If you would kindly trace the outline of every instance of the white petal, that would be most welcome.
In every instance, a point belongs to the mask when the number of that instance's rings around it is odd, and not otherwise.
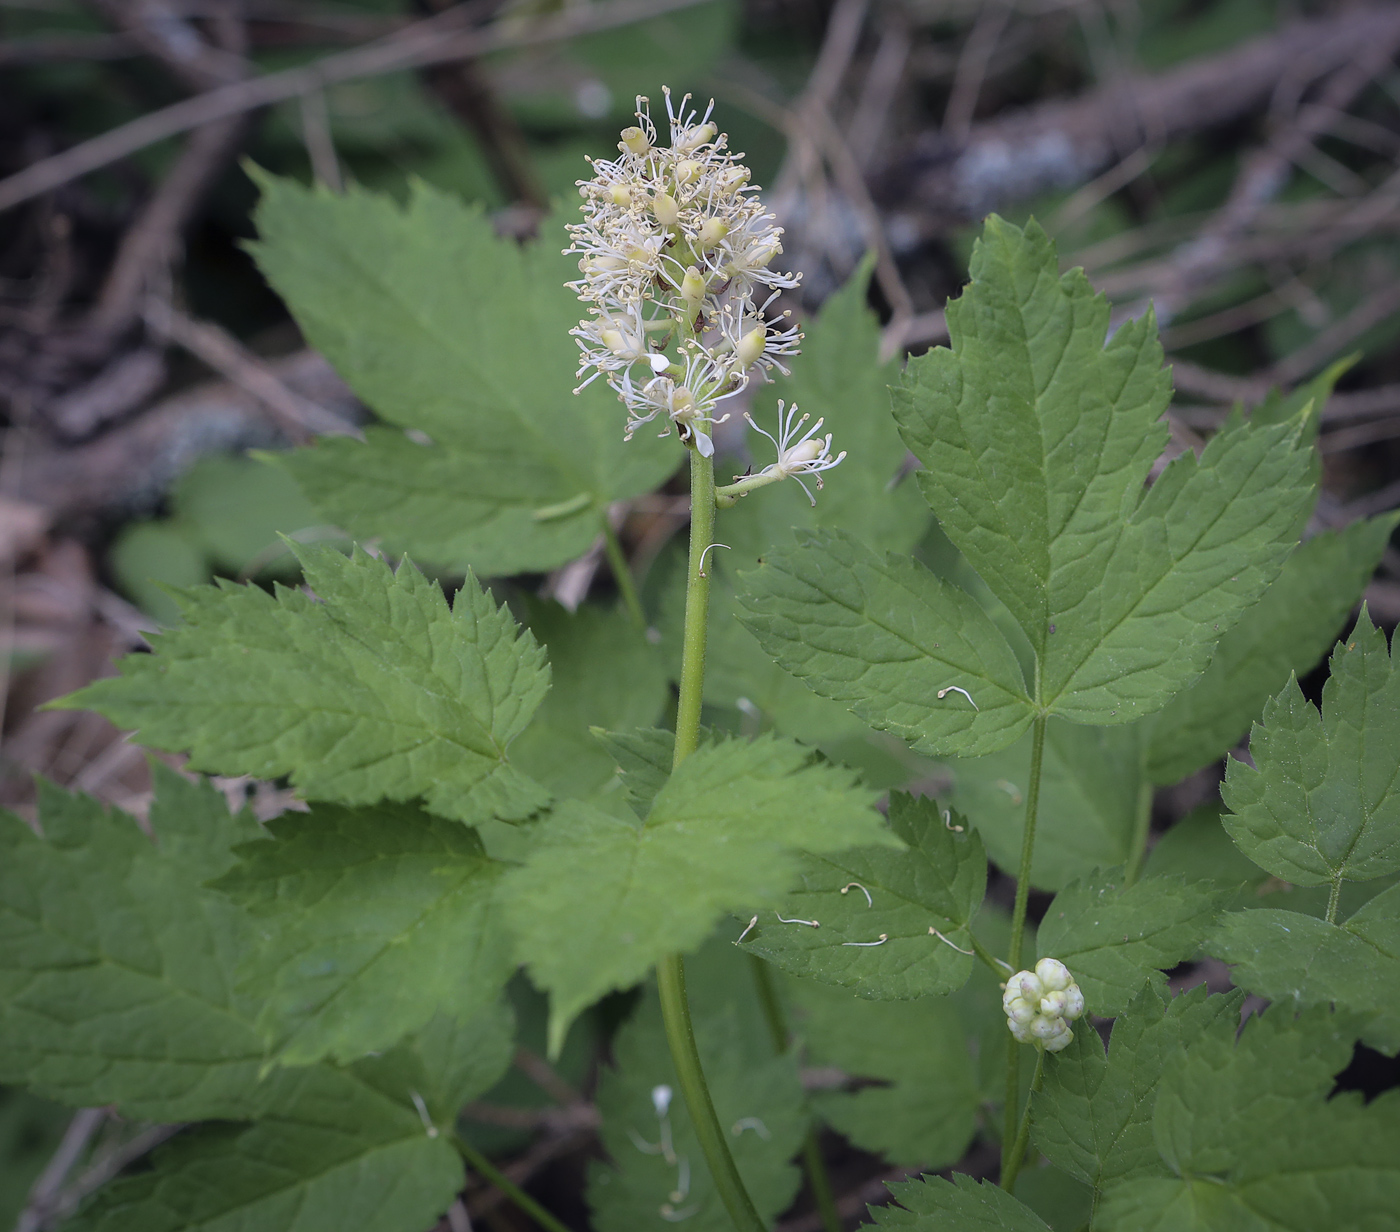
[[[659,353],[652,353],[647,356],[647,361],[655,374],[661,374],[665,372],[670,365],[670,360],[666,355]]]
[[[696,429],[694,433],[697,449],[701,456],[707,458],[713,456],[714,450],[714,446],[711,437],[705,433]]]

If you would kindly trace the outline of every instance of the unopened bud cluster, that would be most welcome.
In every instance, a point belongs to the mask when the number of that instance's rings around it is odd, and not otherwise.
[[[1010,977],[1006,984],[1002,1003],[1011,1033],[1019,1042],[1036,1044],[1051,1052],[1058,1052],[1067,1047],[1073,1037],[1069,1024],[1082,1016],[1085,1008],[1083,995],[1064,964],[1053,958],[1042,958],[1033,971],[1021,971]]]
[[[589,316],[572,331],[581,350],[580,389],[602,375],[627,407],[627,437],[640,425],[665,416],[664,436],[674,423],[684,441],[706,455],[712,454],[711,427],[722,419],[720,405],[746,387],[752,369],[787,371],[781,357],[797,353],[801,336],[796,327],[769,324],[768,309],[783,289],[796,286],[799,278],[768,268],[781,249],[781,230],[754,196],[749,174],[710,119],[710,109],[701,117],[687,107],[688,95],[676,106],[666,90],[670,146],[660,145],[645,99],[638,98],[637,125],[622,131],[618,159],[592,161],[594,178],[579,183],[584,221],[569,228],[573,242],[566,252],[580,254],[580,279],[569,284],[588,306]]]

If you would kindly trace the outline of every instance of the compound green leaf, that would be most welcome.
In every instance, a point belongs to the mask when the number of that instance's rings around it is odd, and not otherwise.
[[[1023,232],[993,216],[973,254],[971,285],[947,310],[952,349],[938,348],[908,364],[894,407],[906,442],[925,467],[918,479],[944,530],[1015,616],[1041,658],[1041,697],[1051,711],[1081,723],[1125,723],[1158,709],[1204,669],[1219,638],[1276,576],[1311,506],[1314,474],[1301,419],[1254,428],[1237,417],[1212,439],[1199,462],[1190,452],[1171,463],[1148,491],[1142,486],[1168,435],[1160,417],[1171,393],[1151,314],[1123,325],[1105,345],[1110,308],[1078,269],[1060,277],[1053,245],[1034,222]]]
[[[941,808],[935,800],[895,792],[888,807],[891,831],[908,845],[903,853],[876,846],[802,859],[799,886],[782,900],[776,913],[788,919],[816,920],[820,928],[782,923],[772,914],[763,912],[742,946],[791,974],[850,989],[862,997],[881,1000],[944,995],[964,985],[971,971],[970,926],[986,891],[986,859],[978,836],[967,832],[963,819]]]
[[[1272,874],[1299,885],[1369,879],[1400,871],[1400,791],[1397,787],[1397,744],[1400,740],[1400,672],[1394,671],[1384,632],[1375,628],[1364,608],[1353,634],[1334,649],[1320,713],[1306,700],[1294,679],[1266,708],[1250,739],[1254,768],[1232,759],[1221,793],[1232,815],[1225,818],[1226,828],[1244,853]]]
[[[571,614],[558,604],[533,601],[529,603],[530,630],[545,646],[551,666],[552,687],[528,728],[511,744],[510,755],[516,766],[556,794],[585,797],[607,782],[614,773],[614,761],[589,731],[594,725],[615,732],[647,727],[659,721],[669,696],[667,676],[661,655],[621,609],[608,610],[588,603]]]
[[[463,821],[523,818],[547,803],[548,795],[507,761],[507,746],[529,721],[550,685],[543,650],[469,577],[450,608],[439,586],[406,562],[395,570],[359,551],[347,558],[328,548],[296,548],[313,595],[279,586],[275,597],[258,588],[225,583],[181,592],[185,624],[153,639],[155,654],[131,654],[120,662],[121,676],[99,681],[63,700],[63,707],[94,707],[119,726],[134,728],[141,743],[172,751],[190,751],[190,767],[214,773],[270,778],[288,775],[307,798],[354,805],[421,798],[432,812]]]
[[[1169,1000],[1156,988],[1145,988],[1114,1022],[1108,1053],[1093,1028],[1076,1029],[1071,1044],[1046,1064],[1042,1090],[1034,1099],[1032,1139],[1037,1149],[1068,1174],[1099,1190],[1112,1181],[1134,1176],[1163,1174],[1166,1170],[1158,1154],[1153,1135],[1153,1111],[1162,1076],[1179,1063],[1185,1048],[1219,1019],[1237,1020],[1241,995],[1207,997],[1205,987],[1198,987]]]
[[[355,810],[321,805],[308,814],[287,814],[268,825],[274,839],[238,848],[242,864],[213,884],[236,900],[253,915],[260,942],[239,966],[239,982],[248,995],[264,1001],[256,1022],[277,1062],[304,1066],[328,1057],[343,1062],[384,1050],[443,1012],[464,1022],[496,1002],[513,969],[510,939],[497,919],[494,895],[503,866],[487,858],[474,831],[407,805],[383,805]]]
[[[1233,1018],[1222,1017],[1187,1049],[1184,1059],[1164,1075],[1154,1114],[1154,1134],[1162,1159],[1178,1176],[1131,1179],[1108,1187],[1095,1224],[1109,1232],[1138,1232],[1143,1228],[1197,1232],[1312,1232],[1317,1228],[1382,1229],[1392,1227],[1400,1190],[1400,1159],[1393,1148],[1400,1130],[1400,1100],[1393,1091],[1366,1105],[1357,1092],[1332,1095],[1332,1075],[1349,1063],[1355,1031],[1345,1017],[1310,1010],[1295,1019],[1286,1007],[1276,1007],[1249,1022],[1236,1042]]]
[[[549,569],[583,553],[598,535],[607,503],[649,492],[677,467],[681,451],[645,432],[624,443],[624,418],[602,381],[575,397],[575,352],[567,334],[583,313],[563,283],[578,272],[560,253],[562,229],[551,223],[541,241],[526,246],[496,236],[485,213],[418,182],[405,206],[358,189],[339,195],[260,175],[263,197],[256,216],[261,240],[252,247],[261,269],[288,304],[305,335],[389,427],[370,429],[364,442],[329,437],[282,460],[323,515],[358,537],[384,536],[394,548],[434,562],[495,575]]]
[[[1226,914],[1206,946],[1209,952],[1231,964],[1233,982],[1280,1005],[1308,1006],[1332,1004],[1372,1018],[1362,1032],[1366,1041],[1390,1053],[1400,1050],[1400,889],[1398,885],[1375,897],[1341,926],[1293,911],[1259,910]]]
[[[725,912],[745,912],[778,899],[796,876],[800,850],[821,853],[872,843],[899,845],[870,805],[875,794],[857,786],[850,770],[812,762],[808,751],[791,742],[763,736],[751,742],[732,740],[703,747],[684,761],[659,791],[644,822],[635,825],[582,802],[566,801],[540,823],[527,864],[503,877],[501,893],[522,957],[536,982],[551,993],[551,1052],[559,1047],[568,1024],[580,1010],[607,991],[637,983],[661,955],[695,948]]]
[[[931,519],[911,477],[898,482],[908,455],[890,415],[890,386],[899,379],[898,360],[880,361],[880,323],[865,301],[872,263],[868,258],[838,291],[825,300],[815,321],[804,324],[803,353],[791,361],[792,376],[758,392],[752,412],[759,426],[776,434],[773,401],[778,396],[824,422],[823,433],[833,433],[833,451],[848,451],[840,467],[824,476],[825,484],[814,505],[796,483],[780,483],[745,498],[738,507],[721,515],[722,539],[732,545],[735,562],[750,562],[778,543],[787,542],[789,529],[841,528],[862,540],[899,553],[914,549]],[[773,459],[773,445],[753,431],[747,439],[756,470]]]
[[[1201,678],[1170,701],[1153,728],[1148,770],[1153,783],[1172,784],[1224,755],[1245,734],[1271,697],[1286,685],[1290,672],[1302,676],[1318,664],[1366,587],[1400,515],[1390,514],[1357,522],[1340,531],[1325,531],[1302,544],[1289,558],[1278,577],[1261,598],[1220,641],[1213,659]]]
[[[1180,877],[1164,876],[1145,878],[1122,890],[1121,869],[1073,883],[1057,895],[1047,911],[1039,930],[1039,955],[1057,958],[1069,968],[1083,992],[1089,1013],[1110,1018],[1122,1013],[1146,982],[1163,983],[1160,973],[1195,955],[1202,940],[1228,896],[1204,883],[1190,884]]]
[[[910,1232],[1050,1232],[1049,1227],[1033,1211],[1004,1190],[989,1181],[978,1182],[966,1174],[954,1173],[952,1181],[933,1176],[887,1185],[899,1206],[871,1207],[870,1212],[876,1227],[906,1230]]]
[[[857,1089],[814,1092],[813,1102],[820,1115],[856,1145],[900,1165],[936,1169],[952,1164],[964,1154],[975,1132],[980,1095],[965,1028],[955,1008],[946,998],[868,1002],[845,990],[805,981],[790,981],[787,987],[796,1009],[793,1026],[805,1045],[808,1065],[841,1070]]]
[[[613,1163],[592,1165],[587,1194],[597,1232],[628,1232],[678,1223],[701,1232],[730,1232],[733,1226],[712,1182],[678,1086],[656,996],[650,991],[637,1014],[619,1033],[614,1048],[617,1069],[603,1071],[597,1102],[602,1118],[601,1139]],[[694,994],[696,1036],[711,1096],[747,1190],[764,1222],[772,1221],[793,1201],[801,1176],[792,1163],[809,1123],[795,1053],[765,1054],[732,1004],[714,1004]]]
[[[769,554],[759,570],[744,576],[745,589],[740,596],[744,622],[774,659],[816,692],[842,702],[873,725],[910,740],[918,751],[935,755],[988,753],[1010,744],[1031,723],[1032,709],[1018,663],[1000,631],[967,594],[948,584],[910,558],[891,555],[882,558],[842,531],[801,532],[797,546]]]
[[[1053,719],[1047,724],[1031,881],[1035,887],[1056,892],[1073,880],[1090,875],[1095,869],[1127,863],[1140,809],[1150,805],[1142,768],[1145,738],[1144,726],[1088,727]],[[986,843],[989,855],[1001,868],[1012,871],[1019,868],[1032,742],[1028,733],[1008,748],[982,758],[960,758],[947,764],[953,779],[951,801],[968,816]]]

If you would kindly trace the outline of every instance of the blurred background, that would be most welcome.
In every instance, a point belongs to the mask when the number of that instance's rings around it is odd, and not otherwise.
[[[709,100],[788,232],[785,262],[804,274],[797,312],[814,310],[870,250],[877,256],[870,295],[891,356],[944,341],[942,306],[964,281],[971,242],[986,212],[1039,220],[1126,317],[1154,302],[1175,375],[1174,449],[1196,448],[1229,410],[1351,359],[1322,415],[1325,489],[1314,528],[1340,526],[1400,504],[1400,4],[1292,0],[472,0],[450,7],[433,0],[0,0],[0,714],[0,805],[26,811],[36,773],[139,812],[149,786],[144,754],[94,714],[36,709],[96,676],[174,613],[158,582],[296,579],[277,532],[335,541],[285,475],[248,455],[351,429],[368,415],[299,333],[244,251],[256,194],[247,163],[340,189],[350,181],[401,197],[415,176],[482,204],[503,234],[527,238],[553,199],[571,203],[586,154],[610,151],[640,92],[658,98],[662,82]],[[0,1226],[10,1226],[70,1121],[62,1109],[0,1092]],[[646,555],[684,524],[684,501],[662,495],[618,511],[625,543]],[[1374,616],[1390,629],[1400,620],[1400,553],[1391,547],[1367,595]],[[563,600],[580,597],[593,573],[568,570],[530,584]]]

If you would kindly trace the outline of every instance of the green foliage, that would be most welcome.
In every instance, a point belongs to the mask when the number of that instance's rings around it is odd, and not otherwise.
[[[908,446],[924,465],[920,485],[946,533],[1012,613],[1040,658],[1038,700],[1051,712],[1084,723],[1123,723],[1156,710],[1205,669],[1216,641],[1277,575],[1313,500],[1311,455],[1300,444],[1302,420],[1255,428],[1236,417],[1213,438],[1199,461],[1189,452],[1172,462],[1144,495],[1143,484],[1168,437],[1161,420],[1170,388],[1150,314],[1121,327],[1105,345],[1110,309],[1079,270],[1059,277],[1053,246],[1035,224],[1021,231],[993,217],[973,254],[971,285],[947,310],[952,349],[938,348],[911,362],[895,395],[895,413]]]
[[[242,864],[213,884],[236,900],[253,915],[261,944],[239,965],[239,985],[264,1000],[257,1023],[274,1057],[281,1064],[304,1065],[329,1057],[346,1062],[385,1048],[427,1024],[439,1011],[468,1018],[494,1004],[513,969],[510,938],[497,924],[494,897],[502,866],[487,858],[474,831],[402,804],[354,810],[320,805],[308,814],[289,814],[269,825],[273,838],[237,848]]]
[[[987,1181],[979,1183],[964,1174],[955,1174],[952,1182],[936,1177],[926,1177],[918,1181],[891,1184],[889,1188],[899,1206],[873,1208],[871,1213],[877,1227],[906,1229],[910,1232],[938,1232],[955,1227],[960,1232],[1049,1232],[1048,1225],[1010,1194]]]
[[[876,846],[803,858],[799,886],[780,901],[776,914],[789,919],[815,920],[821,927],[785,924],[764,912],[742,946],[791,974],[846,988],[869,999],[905,999],[950,993],[965,984],[974,961],[968,952],[971,922],[985,895],[986,859],[978,836],[966,832],[964,819],[941,808],[933,799],[896,793],[890,797],[890,830],[908,845],[904,852]],[[882,937],[888,941],[873,947],[864,944]]]
[[[405,207],[353,188],[342,196],[261,175],[263,194],[257,217],[260,240],[252,247],[261,269],[291,309],[307,338],[383,421],[360,441],[327,438],[282,460],[323,517],[362,539],[383,536],[394,548],[436,563],[493,575],[553,568],[584,552],[598,534],[607,504],[651,491],[678,465],[676,445],[645,432],[627,444],[613,398],[600,382],[574,397],[576,351],[565,340],[578,318],[578,303],[563,284],[577,268],[559,253],[562,231],[556,223],[537,244],[526,247],[496,237],[485,214],[418,183]]]
[[[850,771],[813,762],[799,745],[763,736],[753,742],[729,741],[700,749],[678,767],[657,794],[645,819],[637,825],[582,802],[564,801],[539,825],[534,848],[524,866],[504,876],[500,896],[518,940],[518,954],[552,998],[551,1051],[556,1050],[572,1017],[603,993],[637,982],[660,956],[698,946],[724,911],[740,912],[778,899],[797,873],[797,848],[820,853],[874,842],[898,845],[869,806],[873,794],[857,786]]]
[[[858,1089],[815,1092],[813,1102],[820,1115],[856,1145],[903,1165],[936,1168],[950,1165],[962,1156],[974,1135],[979,1094],[963,1024],[947,999],[869,1003],[844,990],[803,981],[789,986],[797,1011],[794,1022],[812,1066],[832,1066],[850,1076]]]
[[[1122,873],[1114,872],[1075,882],[1059,893],[1046,912],[1039,931],[1040,955],[1055,957],[1068,966],[1081,986],[1089,1012],[1109,1018],[1121,1013],[1148,980],[1160,986],[1164,983],[1159,973],[1196,954],[1205,933],[1223,905],[1225,896],[1207,886],[1168,876],[1151,877],[1122,888]]]
[[[876,726],[907,738],[922,753],[974,755],[1006,746],[1029,725],[1033,713],[1018,664],[1000,632],[973,600],[911,559],[890,554],[883,559],[845,532],[810,532],[800,536],[798,546],[771,554],[758,571],[745,577],[744,620],[766,651],[787,669],[824,695],[849,704],[854,712]]]
[[[1232,964],[1231,979],[1238,985],[1281,1005],[1309,1006],[1334,1004],[1370,1018],[1362,1034],[1368,1043],[1393,1054],[1400,1049],[1400,885],[1379,894],[1340,925],[1290,911],[1262,910],[1227,914],[1207,945],[1210,953]]]
[[[93,707],[152,747],[190,752],[190,767],[216,773],[290,778],[308,798],[352,805],[421,798],[431,811],[463,821],[526,817],[547,802],[547,793],[508,763],[505,750],[539,706],[550,681],[542,650],[469,576],[450,609],[438,585],[406,563],[396,570],[358,551],[348,559],[328,548],[296,548],[312,594],[278,587],[275,597],[253,586],[198,587],[180,595],[185,624],[154,639],[156,653],[122,659],[120,677],[98,681],[61,704]]]
[[[1305,699],[1294,679],[1268,705],[1250,740],[1255,767],[1231,760],[1222,793],[1231,813],[1225,827],[1246,855],[1274,875],[1302,885],[1369,879],[1400,871],[1400,794],[1396,790],[1396,743],[1400,738],[1400,672],[1394,672],[1385,637],[1364,610],[1351,636],[1333,651],[1321,714]]]

